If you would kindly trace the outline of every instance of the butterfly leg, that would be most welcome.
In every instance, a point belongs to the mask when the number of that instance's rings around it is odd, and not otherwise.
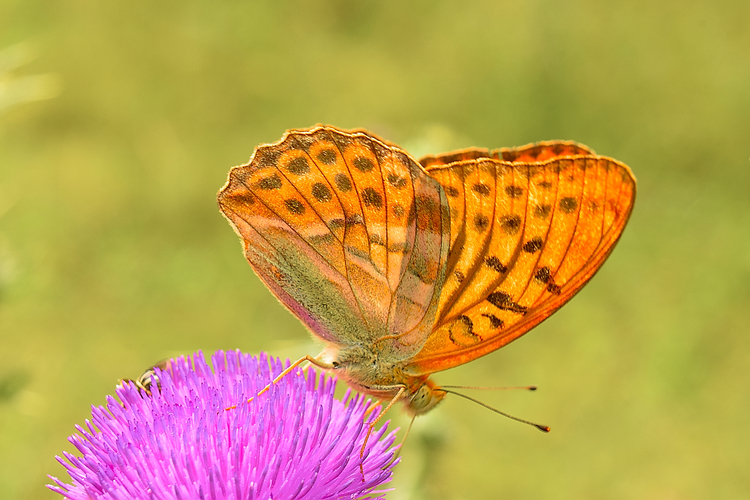
[[[406,390],[406,386],[401,386],[396,394],[384,409],[377,417],[374,421],[369,424],[366,436],[360,451],[360,470],[362,477],[362,481],[365,482],[363,463],[366,445],[372,432],[377,424],[389,410],[400,398]]]
[[[376,402],[370,405],[368,409],[364,412],[363,417],[365,420],[369,415],[369,414],[373,412],[373,411],[381,406],[381,401],[376,401]]]
[[[254,396],[248,399],[246,403],[252,402],[254,398],[259,396],[270,390],[271,387],[279,382],[283,378],[301,364],[307,361],[325,370],[333,369],[333,365],[326,363],[308,355],[307,355],[292,363],[289,367],[284,370],[267,385]],[[237,408],[237,405],[233,405],[223,409],[226,411]]]

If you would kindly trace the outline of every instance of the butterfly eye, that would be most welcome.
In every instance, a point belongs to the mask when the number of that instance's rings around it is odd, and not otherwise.
[[[424,400],[427,395],[427,388],[424,386],[422,386],[415,395],[413,399],[421,401]]]

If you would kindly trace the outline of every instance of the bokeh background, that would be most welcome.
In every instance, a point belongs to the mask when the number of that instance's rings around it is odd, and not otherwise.
[[[482,359],[436,376],[444,384],[489,385],[538,384],[539,392],[483,392],[475,395],[502,410],[552,426],[549,436],[453,397],[414,425],[389,499],[733,499],[750,498],[750,3],[745,0],[610,1],[351,1],[347,0],[127,2],[0,0],[0,483],[0,499],[59,499],[44,489],[47,473],[68,478],[53,456],[74,448],[65,440],[123,377],[135,377],[158,359],[194,351],[237,348],[293,357],[318,351],[303,327],[277,303],[244,262],[237,238],[216,208],[215,195],[231,166],[245,162],[257,144],[276,141],[286,129],[325,123],[345,128],[365,127],[419,155],[472,146],[496,148],[552,139],[573,139],[630,165],[638,178],[638,197],[629,228],[599,275],[569,304],[524,338]],[[396,426],[408,423],[399,411],[392,412]]]

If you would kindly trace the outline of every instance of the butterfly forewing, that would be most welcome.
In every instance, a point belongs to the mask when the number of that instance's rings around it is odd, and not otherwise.
[[[466,252],[465,246],[451,248],[449,261],[455,270],[470,270],[457,286],[450,275],[441,296],[435,329],[422,350],[413,359],[408,368],[410,373],[429,373],[465,363],[500,347],[521,335],[547,317],[577,292],[600,266],[619,237],[630,213],[634,196],[634,180],[627,167],[610,159],[592,156],[566,156],[542,162],[528,164],[478,159],[474,163],[494,163],[493,175],[497,188],[493,190],[494,216],[488,229],[493,234],[481,251]],[[464,180],[465,205],[464,230],[468,235],[478,213],[489,209],[472,201],[470,194],[479,178],[465,173],[470,167],[471,161],[428,169],[429,173],[446,186],[454,186],[459,178]]]
[[[289,132],[279,143],[258,147],[249,164],[232,169],[227,184],[219,194],[219,206],[242,239],[246,257],[259,276],[281,301],[321,338],[338,345],[357,343],[368,345],[386,336],[392,337],[378,347],[394,359],[409,357],[420,348],[431,330],[449,246],[447,204],[439,184],[401,150],[363,132],[349,133],[330,127],[317,127],[309,130]]]
[[[451,169],[432,170],[431,175],[435,176],[440,182],[450,186],[446,191],[450,191],[451,225],[452,232],[460,237],[451,245],[454,250],[450,255],[446,279],[438,308],[438,323],[453,307],[456,301],[460,299],[468,283],[466,276],[476,276],[481,270],[482,257],[493,236],[490,223],[495,216],[495,193],[498,186],[498,180],[494,172],[494,164],[490,162],[462,162]]]

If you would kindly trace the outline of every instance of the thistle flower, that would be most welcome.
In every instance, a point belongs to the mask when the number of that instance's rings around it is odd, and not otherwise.
[[[68,439],[82,454],[81,458],[66,452],[58,460],[67,470],[72,480],[71,485],[49,475],[54,482],[49,488],[71,500],[108,499],[353,499],[383,493],[377,488],[392,479],[394,432],[385,436],[386,426],[373,433],[361,460],[360,451],[370,422],[378,415],[378,409],[366,415],[369,404],[363,397],[346,393],[343,402],[334,398],[335,382],[308,369],[306,377],[299,368],[285,377],[264,394],[247,402],[284,369],[278,359],[268,360],[264,353],[258,358],[235,351],[218,352],[212,357],[213,373],[200,352],[191,357],[172,360],[167,371],[154,370],[159,382],[151,385],[150,395],[128,382],[116,389],[121,402],[109,395],[106,407],[92,407],[92,419]]]

